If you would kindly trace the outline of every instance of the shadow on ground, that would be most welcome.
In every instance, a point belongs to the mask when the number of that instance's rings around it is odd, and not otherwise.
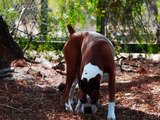
[[[5,89],[5,82],[1,80],[0,87],[0,120],[105,120],[105,119],[107,115],[107,109],[106,105],[100,107],[97,112],[96,115],[92,115],[82,114],[67,112],[64,109],[64,105],[62,96],[62,92],[57,91],[56,87],[50,87],[45,89],[41,89],[30,84],[26,83],[24,83],[20,84],[20,83],[16,84],[13,82],[8,83],[8,90]],[[144,112],[131,109],[117,104],[116,107],[116,114],[117,120],[159,120],[160,118],[160,117],[159,117],[155,115],[151,115]],[[144,85],[142,84],[151,84],[152,82],[156,82],[160,80],[160,76],[156,76],[152,77],[149,77],[141,78],[138,80],[127,83],[117,83],[117,92],[124,91],[122,92],[127,91],[125,92],[131,91],[132,86],[133,87],[140,87]]]

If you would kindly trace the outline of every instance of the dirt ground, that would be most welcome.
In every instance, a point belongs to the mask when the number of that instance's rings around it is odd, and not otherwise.
[[[48,69],[44,68],[41,64],[36,64],[30,65],[29,63],[24,67],[15,67],[17,73],[21,73],[32,76],[32,79],[26,80],[21,79],[11,80],[0,80],[0,120],[105,120],[107,113],[108,94],[107,87],[108,87],[107,83],[103,83],[100,90],[101,92],[101,97],[99,101],[99,107],[97,112],[95,115],[75,113],[76,112],[69,112],[65,111],[63,99],[62,95],[62,91],[58,91],[58,87],[61,82],[65,82],[66,77],[64,71],[60,70]],[[145,68],[145,72],[121,72],[117,66],[116,75],[116,116],[117,120],[160,120],[160,62],[155,64],[147,64]]]

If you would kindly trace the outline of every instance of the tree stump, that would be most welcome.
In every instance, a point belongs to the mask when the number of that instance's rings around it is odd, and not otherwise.
[[[1,15],[0,18],[0,69],[5,67],[9,67],[11,62],[14,60],[20,59],[24,58],[24,55],[22,50],[19,46],[14,40],[9,32],[8,27],[6,23],[3,19]]]

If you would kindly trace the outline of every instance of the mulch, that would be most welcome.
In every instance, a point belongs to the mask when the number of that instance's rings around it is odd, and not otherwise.
[[[30,69],[39,72],[44,75],[38,77],[34,72],[27,73],[31,75],[36,79],[32,80],[26,80],[20,79],[13,81],[0,80],[0,120],[105,120],[107,114],[108,90],[107,92],[108,84],[106,83],[102,84],[100,89],[101,93],[101,97],[99,101],[99,107],[97,112],[95,115],[87,114],[82,114],[74,112],[69,112],[64,110],[64,104],[62,95],[62,91],[59,91],[58,88],[59,84],[64,83],[66,78],[65,74],[60,74],[59,70],[51,69],[47,69],[38,64],[33,64],[32,67],[28,66],[22,67],[16,67],[16,69],[27,72],[29,68]],[[160,120],[160,71],[159,73],[160,64],[158,64],[149,66],[145,68],[147,72],[143,73],[125,72],[120,71],[119,67],[117,67],[116,76],[116,116],[117,120]]]

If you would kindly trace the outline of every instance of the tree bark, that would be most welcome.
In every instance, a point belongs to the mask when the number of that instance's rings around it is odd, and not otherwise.
[[[147,16],[148,14],[148,26],[151,30],[151,32],[152,30],[155,34],[158,26],[159,28],[158,23],[158,18],[157,20],[158,16],[158,8],[157,3],[158,5],[157,0],[146,0],[146,7],[148,12]]]
[[[105,11],[104,13],[101,13],[101,15],[97,17],[97,26],[100,33],[106,36],[106,29],[105,28],[107,24],[106,25],[106,10],[107,0],[102,0],[98,2],[98,4],[97,8],[101,11]]]
[[[40,17],[41,21],[40,30],[42,32],[48,31],[47,25],[48,19],[48,0],[41,0],[41,13]],[[46,42],[47,37],[47,35],[46,37],[47,33],[44,33],[43,36],[41,36],[43,40],[45,40]]]
[[[0,18],[0,68],[6,67],[10,66],[10,64],[13,60],[20,59],[24,58],[23,52],[22,50],[14,40],[10,34],[8,28],[7,24],[6,23],[3,19],[1,15]]]

